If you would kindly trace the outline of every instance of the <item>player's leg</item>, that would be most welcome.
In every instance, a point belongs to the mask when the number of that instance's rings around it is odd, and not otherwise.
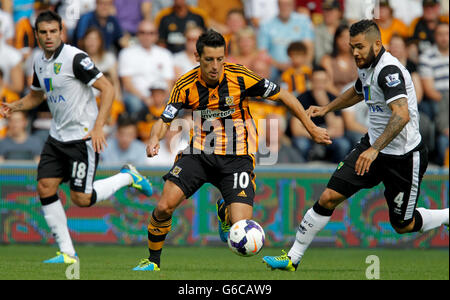
[[[148,259],[144,259],[132,270],[141,271],[160,271],[160,259],[164,243],[168,233],[171,231],[172,219],[172,215],[175,210],[186,197],[184,193],[174,182],[167,180],[164,185],[162,195],[156,207],[153,211],[148,226],[148,245],[149,255]]]
[[[297,229],[295,241],[288,254],[295,269],[297,267],[301,259],[315,237],[328,223],[336,207],[349,197],[327,187],[320,197],[320,198],[304,215],[300,224]]]
[[[219,235],[222,241],[226,243],[231,225],[240,220],[247,219],[251,219],[253,214],[253,203],[256,187],[254,170],[254,157],[252,156],[230,158],[224,157],[217,157],[216,160],[218,167],[216,174],[210,176],[212,182],[221,192],[223,198],[218,200],[216,207],[218,219],[218,223]]]
[[[428,164],[428,154],[424,145],[420,145],[409,154],[398,158],[394,157],[386,158],[385,169],[384,173],[386,177],[384,181],[385,188],[385,197],[388,203],[390,220],[391,224],[397,233],[402,234],[412,232],[425,232],[439,227],[442,225],[448,225],[449,221],[449,209],[436,209],[416,208],[420,192],[420,185]]]
[[[160,259],[164,243],[168,233],[171,231],[172,215],[175,210],[181,203],[184,199],[188,198],[200,188],[207,179],[206,174],[198,157],[193,155],[178,155],[170,172],[163,177],[165,181],[161,197],[152,213],[148,227],[148,241],[149,257],[140,261],[138,266],[132,269],[138,271],[158,271],[160,268]]]
[[[57,194],[58,187],[62,180],[62,178],[43,178],[38,181],[38,192],[42,206],[44,217],[57,243],[60,250],[55,257],[44,261],[44,263],[72,263],[76,262],[76,253],[72,242],[67,224],[67,220],[64,208]]]
[[[335,208],[346,199],[350,197],[362,188],[369,188],[378,184],[381,180],[376,177],[377,164],[376,160],[372,165],[370,172],[362,176],[358,176],[354,170],[356,161],[360,154],[369,147],[368,137],[366,135],[355,148],[338,166],[328,183],[327,187],[321,195],[319,199],[305,214],[297,230],[295,242],[287,254],[285,253],[280,256],[267,256],[262,259],[267,265],[273,269],[278,269],[290,271],[295,271],[302,258],[316,235],[324,228],[331,218]]]
[[[124,187],[128,186],[132,186],[142,192],[147,196],[152,196],[152,189],[151,185],[147,179],[139,173],[133,165],[127,164],[123,166],[119,173],[104,179],[94,181],[99,158],[99,154],[94,151],[91,140],[74,144],[69,148],[65,150],[70,158],[67,166],[70,171],[71,200],[78,206],[83,207],[88,207],[105,200],[109,199],[115,192]]]
[[[58,188],[64,177],[64,165],[61,158],[64,154],[60,152],[57,144],[50,136],[44,145],[37,171],[37,188],[42,206],[42,211],[45,219],[58,245],[59,249],[57,256],[45,261],[47,263],[72,263],[76,262],[76,254],[69,232],[66,215],[62,204],[57,194]]]
[[[288,253],[280,256],[267,256],[263,258],[263,262],[273,269],[279,269],[289,271],[295,271],[304,254],[317,234],[326,226],[330,219],[335,208],[348,197],[330,188],[326,188],[320,197],[320,198],[305,214],[302,219],[301,223],[298,227],[294,243]]]

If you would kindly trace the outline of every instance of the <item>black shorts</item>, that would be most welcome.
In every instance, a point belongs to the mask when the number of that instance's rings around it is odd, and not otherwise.
[[[206,154],[202,152],[201,154],[186,154],[180,153],[175,160],[173,167],[167,174],[163,176],[163,180],[169,180],[174,182],[183,192],[187,199],[194,194],[204,183],[210,183],[217,187],[221,193],[225,201],[226,205],[237,202],[253,205],[255,190],[254,160],[253,156],[247,155],[237,156],[239,155],[226,155]]]
[[[369,138],[367,133],[356,146],[338,166],[328,183],[327,187],[349,198],[354,194],[361,189],[371,188],[382,182],[385,188],[384,194],[388,205],[391,224],[401,227],[408,225],[412,221],[420,190],[420,185],[428,164],[428,151],[423,141],[413,150],[403,155],[389,155],[380,153],[376,159],[371,165],[369,171],[362,176],[357,175],[355,171],[355,165],[359,155],[370,147]]]
[[[89,194],[93,192],[93,183],[99,159],[99,155],[93,149],[91,140],[80,140],[68,142],[61,142],[49,136],[44,146],[38,167],[37,180],[44,178],[63,178],[63,182],[70,181],[70,189],[74,191]]]

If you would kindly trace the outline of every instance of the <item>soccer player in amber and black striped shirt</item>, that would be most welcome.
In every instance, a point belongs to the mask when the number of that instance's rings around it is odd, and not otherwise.
[[[192,109],[194,122],[191,134],[190,146],[178,156],[170,172],[164,176],[165,182],[161,198],[152,214],[148,228],[148,245],[151,257],[142,260],[134,270],[153,271],[160,269],[160,256],[165,238],[171,229],[172,214],[181,202],[192,195],[206,182],[213,183],[220,191],[224,199],[218,203],[219,218],[224,228],[240,220],[252,218],[252,207],[255,190],[254,157],[257,141],[257,132],[248,106],[247,97],[259,97],[282,101],[303,124],[317,143],[330,144],[331,141],[326,130],[318,127],[308,118],[304,109],[294,96],[277,85],[257,75],[243,66],[225,62],[225,40],[219,33],[210,30],[199,37],[196,45],[197,55],[200,66],[185,74],[176,82],[165,110],[153,127],[146,153],[150,158],[158,154],[159,143],[167,131],[171,122],[175,119],[181,109]],[[221,234],[222,239],[227,238]]]

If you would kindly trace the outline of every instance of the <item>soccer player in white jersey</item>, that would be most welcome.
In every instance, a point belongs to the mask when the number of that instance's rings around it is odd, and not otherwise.
[[[323,116],[329,112],[345,108],[364,100],[369,107],[369,124],[368,132],[342,162],[337,167],[320,198],[305,214],[297,230],[295,241],[289,252],[279,256],[267,256],[262,259],[272,269],[295,271],[302,257],[317,233],[323,229],[330,219],[334,209],[342,202],[360,190],[373,187],[383,182],[385,189],[384,193],[389,210],[390,223],[397,233],[424,232],[449,223],[449,209],[434,210],[416,207],[421,181],[428,164],[426,147],[422,141],[419,131],[419,117],[414,86],[409,73],[398,60],[385,50],[382,44],[379,28],[373,20],[361,20],[350,27],[350,44],[358,69],[359,77],[355,85],[327,105],[311,107],[307,111],[310,116]]]
[[[88,207],[107,199],[120,188],[127,186],[133,186],[148,196],[152,195],[152,186],[132,165],[127,164],[114,176],[101,180],[94,181],[99,155],[106,145],[103,127],[109,115],[114,95],[114,89],[111,84],[95,66],[87,54],[77,48],[64,44],[61,39],[62,22],[60,16],[50,11],[45,11],[38,16],[35,23],[36,35],[44,53],[33,62],[34,74],[30,93],[18,101],[9,104],[3,103],[0,107],[0,114],[7,117],[14,111],[29,110],[39,105],[46,99],[52,115],[50,134],[45,144],[38,167],[37,188],[45,219],[60,248],[56,256],[43,262],[50,263],[76,263],[78,259],[69,232],[65,212],[57,193],[59,185],[63,182],[70,181],[70,197],[73,203],[80,207]],[[98,110],[92,87],[101,91],[101,104]]]

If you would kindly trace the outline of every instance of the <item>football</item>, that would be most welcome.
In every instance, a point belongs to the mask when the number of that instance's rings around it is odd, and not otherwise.
[[[228,238],[228,245],[231,250],[235,253],[241,256],[253,256],[259,253],[264,245],[265,235],[263,228],[256,222],[252,220],[240,220],[231,226]]]

